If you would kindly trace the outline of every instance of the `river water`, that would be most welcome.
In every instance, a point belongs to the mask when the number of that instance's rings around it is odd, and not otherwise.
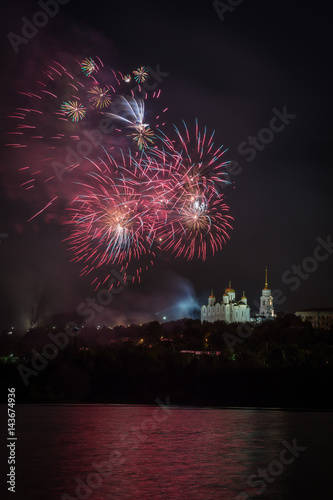
[[[16,500],[63,500],[76,499],[107,500],[112,499],[129,500],[150,499],[163,500],[176,499],[191,500],[228,499],[243,500],[247,498],[320,500],[333,499],[333,417],[331,412],[263,410],[257,409],[175,408],[168,406],[165,400],[157,402],[155,406],[128,405],[17,405],[16,410],[16,493],[8,496]],[[3,406],[1,414],[1,431],[5,432]],[[4,465],[1,479],[3,484],[8,464]]]

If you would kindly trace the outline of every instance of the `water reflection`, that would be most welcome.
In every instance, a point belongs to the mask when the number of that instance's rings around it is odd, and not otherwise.
[[[252,495],[255,491],[248,486],[248,478],[257,472],[258,468],[266,468],[272,460],[277,460],[283,446],[282,441],[291,442],[296,437],[299,444],[307,446],[306,452],[290,466],[285,466],[283,473],[268,485],[262,498],[308,499],[315,498],[319,490],[323,496],[329,478],[323,479],[316,464],[316,455],[325,456],[328,471],[332,458],[332,436],[330,432],[331,414],[273,411],[182,408],[164,410],[155,406],[123,406],[110,405],[40,406],[18,405],[17,410],[18,434],[18,484],[17,499],[60,499],[66,493],[74,498],[101,500],[113,498],[122,500],[155,499],[182,499],[186,500],[235,499],[242,491]],[[112,474],[104,475],[111,457],[115,460]],[[303,471],[311,477],[311,483],[305,487],[306,478]]]

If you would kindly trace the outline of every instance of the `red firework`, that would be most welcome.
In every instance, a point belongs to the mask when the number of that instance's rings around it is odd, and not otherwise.
[[[229,237],[232,218],[220,192],[229,182],[223,146],[216,148],[213,141],[214,134],[208,135],[206,129],[200,130],[196,122],[193,137],[185,123],[182,131],[175,127],[174,138],[168,136],[155,124],[154,141],[149,148],[135,137],[138,130],[148,132],[146,139],[151,141],[152,133],[145,121],[145,101],[141,98],[123,96],[123,89],[130,83],[118,72],[106,69],[99,58],[84,60],[84,75],[81,70],[82,60],[70,63],[71,71],[54,60],[37,82],[38,89],[33,92],[21,92],[30,103],[17,109],[11,118],[15,119],[16,129],[10,133],[16,138],[10,145],[15,148],[26,148],[37,143],[33,165],[25,164],[21,169],[29,178],[20,185],[29,190],[36,184],[47,186],[48,202],[31,219],[45,210],[66,192],[67,214],[66,225],[70,235],[65,240],[74,255],[73,261],[82,264],[81,275],[95,275],[102,268],[105,278],[95,277],[92,282],[96,289],[105,283],[110,276],[106,266],[115,266],[119,272],[128,271],[129,263],[136,263],[135,279],[140,277],[142,261],[154,258],[153,248],[170,253],[176,257],[205,259],[221,250]],[[100,118],[112,120],[116,125],[107,137],[97,129]],[[70,173],[67,191],[65,187],[58,194],[56,183],[48,182],[57,177],[60,169],[60,177]],[[133,146],[126,133],[127,128],[135,132],[134,137],[141,150],[124,149]],[[82,148],[81,140],[93,144],[88,152]],[[152,96],[158,98],[159,92]],[[97,140],[101,136],[104,141]]]
[[[174,124],[175,134],[175,139],[168,137],[165,133],[161,132],[158,136],[162,143],[162,147],[155,149],[155,154],[162,159],[164,163],[168,164],[170,169],[178,175],[182,185],[193,186],[198,185],[203,189],[212,189],[219,193],[229,183],[228,178],[227,167],[230,162],[224,160],[223,156],[226,151],[222,146],[214,147],[214,131],[209,137],[205,126],[203,132],[200,131],[197,120],[195,122],[195,135],[192,137],[185,122],[183,122],[184,128],[183,134]]]
[[[190,188],[178,187],[177,191],[169,201],[166,220],[158,222],[156,226],[156,239],[161,250],[170,252],[177,257],[182,257],[189,260],[195,258],[205,260],[208,254],[213,255],[223,247],[229,237],[229,232],[232,228],[230,223],[233,219],[229,214],[229,207],[223,202],[223,195],[217,194],[211,190],[206,192],[198,185]]]
[[[140,161],[135,161],[132,157],[123,155],[118,162],[112,157],[108,155],[108,164],[101,160],[92,163],[94,170],[89,173],[86,181],[79,184],[81,193],[77,195],[68,211],[70,215],[66,223],[69,227],[70,235],[66,240],[70,250],[74,252],[73,261],[84,264],[81,274],[85,275],[106,266],[126,266],[132,259],[137,261],[145,255],[154,257],[151,247],[154,239],[156,221],[153,216],[153,207],[150,196],[145,196],[143,183],[139,184],[134,174],[135,170],[131,171],[128,167],[136,166],[138,177],[145,178],[144,168],[140,170]]]

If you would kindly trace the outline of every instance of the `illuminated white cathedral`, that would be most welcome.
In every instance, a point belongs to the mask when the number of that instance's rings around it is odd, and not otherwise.
[[[212,291],[208,301],[208,305],[201,306],[201,322],[206,321],[210,322],[219,321],[225,321],[226,323],[239,322],[246,322],[250,321],[250,308],[247,304],[247,299],[244,291],[240,301],[236,301],[235,296],[235,291],[231,286],[231,282],[229,282],[229,287],[226,288],[221,303],[217,303],[213,291]]]
[[[225,289],[221,303],[216,302],[216,299],[212,290],[212,292],[208,299],[208,305],[203,305],[201,308],[201,322],[206,321],[208,322],[223,321],[227,323],[242,323],[251,321],[250,316],[250,310],[244,290],[240,300],[236,300],[235,290],[231,287],[231,283],[229,280],[229,287]],[[266,266],[265,275],[265,283],[260,300],[259,318],[270,319],[274,318],[273,298],[267,282],[267,268]]]

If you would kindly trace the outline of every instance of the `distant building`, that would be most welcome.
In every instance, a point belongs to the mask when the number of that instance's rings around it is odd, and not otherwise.
[[[208,305],[203,305],[201,308],[201,322],[206,321],[210,322],[219,321],[225,321],[226,323],[239,322],[246,322],[250,321],[250,308],[247,304],[247,299],[244,290],[240,301],[236,301],[235,296],[235,291],[231,286],[231,281],[229,281],[229,287],[226,288],[221,303],[215,303],[216,301],[213,291],[208,299]]]
[[[250,316],[250,310],[244,290],[240,300],[236,302],[235,291],[231,286],[231,281],[229,281],[229,287],[226,288],[221,303],[216,303],[216,299],[212,290],[212,292],[208,299],[208,305],[203,305],[201,308],[201,322],[205,321],[209,322],[222,321],[229,323],[235,322],[238,323],[242,323],[251,321]],[[268,319],[274,319],[275,315],[274,313],[273,298],[271,294],[271,290],[268,285],[267,276],[267,266],[265,269],[265,283],[260,300],[260,305],[259,314],[256,314],[257,321]]]
[[[296,312],[295,315],[301,317],[302,321],[310,321],[313,327],[317,329],[320,328],[327,329],[333,329],[333,308],[312,308],[305,310]]]

